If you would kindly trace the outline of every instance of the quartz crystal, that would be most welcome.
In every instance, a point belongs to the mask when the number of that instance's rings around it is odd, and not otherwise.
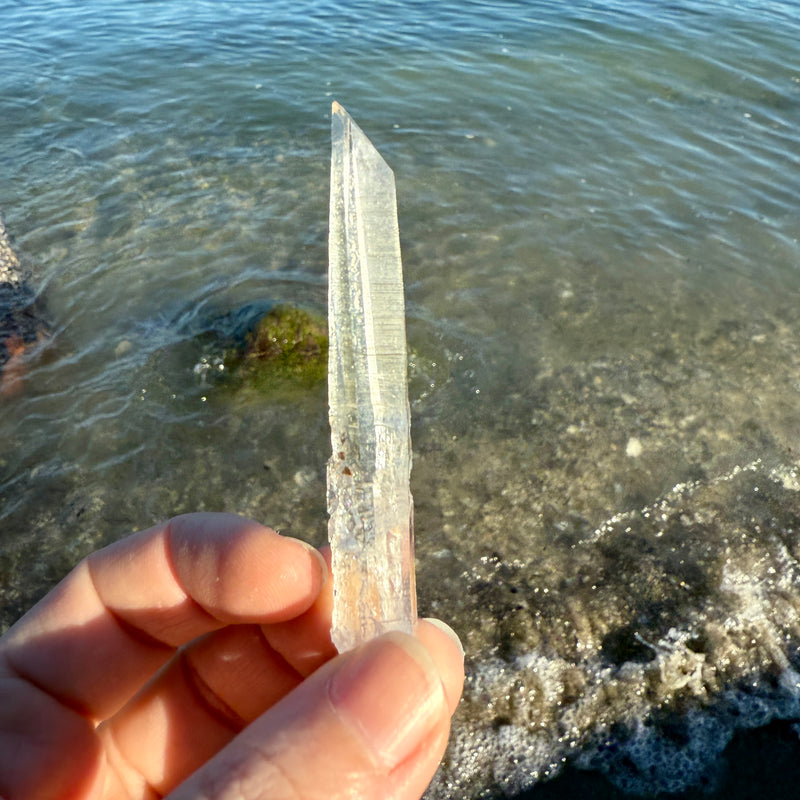
[[[393,173],[372,144],[339,103],[332,104],[332,145],[329,242],[329,366],[328,383],[332,454],[328,467],[329,538],[332,551],[334,590],[332,639],[340,653],[389,630],[412,631],[416,616],[413,541],[413,509],[410,486],[411,455],[403,281]]]

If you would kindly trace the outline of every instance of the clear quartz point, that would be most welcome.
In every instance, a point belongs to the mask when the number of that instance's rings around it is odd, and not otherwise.
[[[413,505],[410,490],[411,451],[403,284],[394,175],[376,149],[339,103],[332,104],[332,145],[329,238],[329,363],[328,386],[332,453],[328,466],[329,539],[332,551],[334,594],[332,640],[340,653],[389,630],[411,632],[417,616],[413,544]]]

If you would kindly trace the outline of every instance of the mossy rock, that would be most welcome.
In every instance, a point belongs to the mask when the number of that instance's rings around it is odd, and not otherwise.
[[[296,391],[305,391],[325,381],[327,374],[328,344],[327,324],[326,320],[292,306],[277,306],[259,321],[254,330],[247,334],[244,355],[241,365],[242,388],[254,390],[260,394],[289,393]]]

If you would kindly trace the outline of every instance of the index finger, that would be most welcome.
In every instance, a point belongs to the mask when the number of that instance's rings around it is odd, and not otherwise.
[[[325,563],[315,550],[301,541],[281,536],[255,522],[228,514],[192,514],[177,518],[109,546],[85,559],[41,602],[8,632],[0,649],[13,671],[80,713],[99,722],[112,714],[183,644],[200,635],[232,623],[285,621],[305,611],[315,600],[325,580]]]

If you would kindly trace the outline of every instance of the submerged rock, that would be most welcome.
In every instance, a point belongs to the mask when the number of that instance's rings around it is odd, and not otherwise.
[[[0,216],[0,397],[13,395],[21,389],[26,371],[24,356],[27,350],[46,336],[47,327],[43,321],[37,295],[29,282],[29,278],[18,256],[11,246],[3,221]]]
[[[266,312],[263,304],[252,304],[228,312],[200,318],[192,317],[186,327],[165,325],[166,334],[157,331],[155,335],[165,335],[173,341],[154,349],[142,369],[141,381],[164,396],[191,404],[200,399],[203,403],[262,402],[277,404],[297,401],[301,396],[316,395],[326,379],[328,343],[326,319],[287,304],[275,306]],[[126,357],[136,349],[129,339],[123,339],[115,348],[115,357]]]

